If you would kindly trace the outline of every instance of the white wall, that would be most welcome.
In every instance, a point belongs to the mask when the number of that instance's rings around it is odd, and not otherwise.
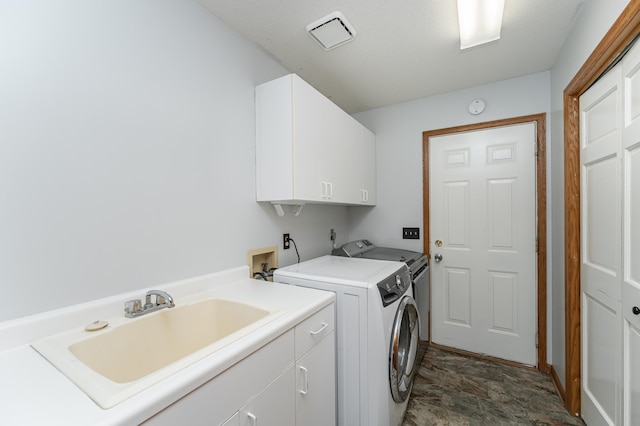
[[[564,237],[564,166],[563,91],[573,78],[628,3],[626,0],[589,0],[584,2],[571,33],[551,71],[551,99],[552,117],[550,150],[552,158],[551,168],[552,218],[552,247],[553,259],[552,282],[552,297],[553,301],[552,314],[554,319],[552,332],[553,366],[565,387],[565,316]]]
[[[572,33],[552,71],[355,114],[356,118],[377,134],[379,202],[376,208],[305,206],[302,216],[278,218],[269,205],[255,204],[253,86],[287,73],[276,61],[232,31],[192,0],[99,0],[91,2],[76,0],[4,0],[0,5],[0,285],[4,302],[0,321],[244,264],[247,249],[281,244],[281,234],[288,231],[297,242],[303,261],[330,251],[329,228],[336,228],[339,244],[357,238],[370,238],[377,244],[421,251],[423,241],[401,240],[402,226],[422,226],[422,131],[548,111],[548,127],[550,236],[549,267],[552,307],[549,311],[550,362],[564,381],[564,272],[562,91],[626,5],[625,0],[585,0]],[[486,112],[474,118],[465,111],[469,102],[478,97],[488,102]],[[295,250],[280,251],[281,266],[295,262]]]
[[[356,114],[354,116],[376,134],[378,193],[378,204],[375,209],[349,208],[349,239],[368,238],[377,245],[402,248],[419,251],[423,251],[423,240],[402,240],[402,227],[420,227],[423,237],[422,135],[423,131],[539,113],[550,113],[549,89],[551,84],[549,71],[535,74],[409,102]],[[487,106],[482,114],[474,116],[467,111],[468,104],[475,99],[483,99]],[[551,258],[549,253],[548,266],[548,280],[550,283]],[[549,300],[548,309],[550,315],[551,304]],[[552,316],[548,315],[549,324]]]
[[[423,247],[423,240],[402,240],[402,227],[420,227],[422,236],[423,215],[422,178],[422,132],[442,128],[538,113],[547,113],[549,109],[549,72],[543,72],[527,76],[422,99],[354,114],[357,119],[376,134],[378,197],[378,204],[375,209],[349,208],[349,238],[371,238],[375,244],[421,251]],[[475,99],[484,99],[487,106],[482,114],[475,116],[468,112],[468,104]]]
[[[190,0],[95,0],[3,0],[0,5],[0,289],[3,300],[0,321],[245,264],[247,249],[281,244],[282,232],[289,232],[296,241],[303,260],[330,252],[329,228],[333,227],[346,242],[347,208],[306,206],[301,216],[278,218],[270,206],[255,203],[254,142],[254,86],[285,74],[286,70],[261,50],[226,27],[199,4]],[[280,251],[280,266],[295,262],[295,250]]]

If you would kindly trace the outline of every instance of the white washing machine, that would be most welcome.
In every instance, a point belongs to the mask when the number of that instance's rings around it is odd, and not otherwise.
[[[337,401],[338,413],[337,424],[343,426],[394,426],[401,425],[406,409],[417,365],[417,351],[419,339],[419,316],[412,294],[411,278],[406,264],[399,262],[331,256],[325,256],[279,269],[274,272],[274,282],[332,291],[336,296]]]

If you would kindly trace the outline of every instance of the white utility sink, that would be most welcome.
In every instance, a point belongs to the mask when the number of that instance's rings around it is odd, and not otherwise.
[[[101,408],[109,408],[197,361],[251,333],[283,314],[283,310],[273,312],[248,304],[216,298],[209,298],[173,308],[167,308],[136,318],[116,318],[113,325],[97,331],[73,330],[39,340],[30,345],[35,349],[93,399]]]

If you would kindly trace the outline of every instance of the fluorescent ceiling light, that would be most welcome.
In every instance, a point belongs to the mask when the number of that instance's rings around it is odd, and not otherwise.
[[[460,48],[464,49],[472,47],[499,39],[500,37],[505,0],[457,0],[460,36]]]

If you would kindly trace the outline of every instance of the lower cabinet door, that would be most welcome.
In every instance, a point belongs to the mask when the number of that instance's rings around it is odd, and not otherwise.
[[[240,426],[239,414],[237,411],[233,416],[223,423],[221,426]]]
[[[261,392],[249,401],[238,413],[239,421],[240,426],[293,426],[295,423],[295,397],[291,390],[293,389],[295,384],[293,368],[289,367],[286,371]],[[238,383],[241,387],[244,383]],[[235,426],[237,423],[230,423]]]
[[[332,332],[296,362],[296,405],[295,409],[296,417],[296,424],[300,426],[328,426],[336,424],[336,375],[335,352],[335,333]]]

